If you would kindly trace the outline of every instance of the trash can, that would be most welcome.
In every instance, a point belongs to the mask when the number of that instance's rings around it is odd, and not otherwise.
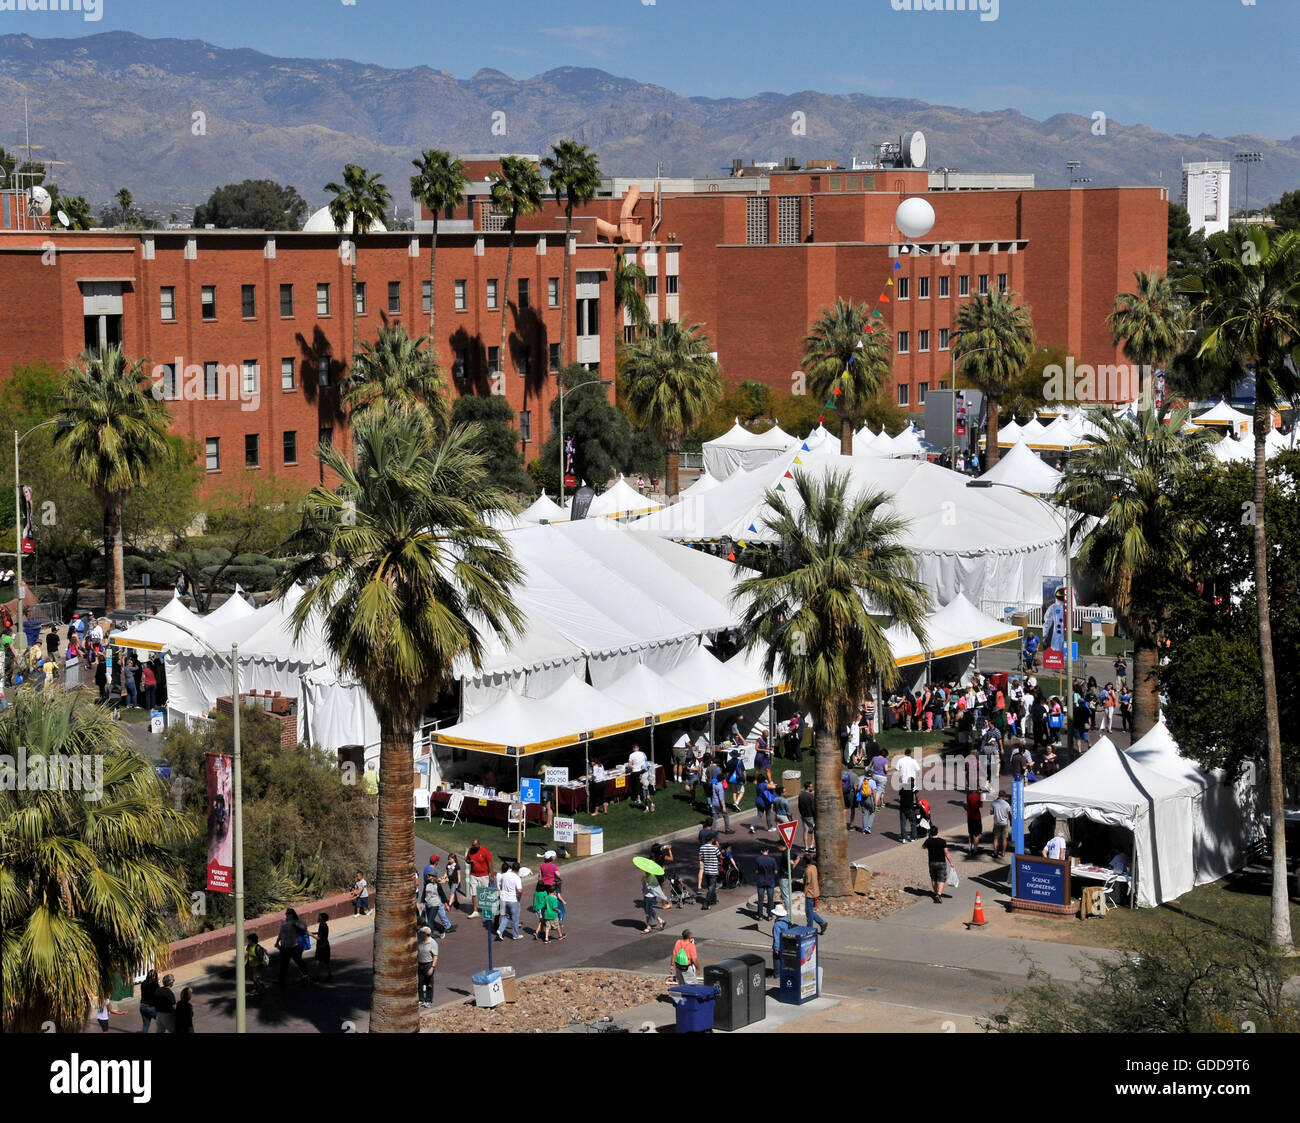
[[[494,1007],[501,1004],[505,1001],[500,971],[494,970],[477,973],[472,976],[472,982],[474,990],[475,1005],[479,1007]]]
[[[801,772],[797,771],[786,770],[782,772],[783,785],[782,789],[783,795],[788,798],[798,796],[801,790]]]
[[[744,953],[735,959],[746,967],[747,975],[747,987],[746,994],[748,1007],[747,1024],[751,1025],[763,1021],[766,1016],[766,962],[763,956],[753,953]]]
[[[778,1001],[788,1004],[800,1005],[819,996],[819,981],[817,967],[817,931],[813,926],[792,928],[782,935],[780,952],[777,969],[778,975]]]
[[[23,625],[24,634],[27,642],[27,646],[37,646],[40,640],[40,632],[41,626],[39,621],[35,620],[24,620]]]
[[[695,984],[670,987],[668,992],[676,1007],[676,1033],[712,1032],[714,1019],[714,1004],[719,991],[713,986]]]
[[[512,966],[503,966],[499,968],[503,995],[505,1003],[516,1003],[518,999],[518,986],[515,971]]]
[[[718,996],[714,1006],[713,1028],[732,1032],[748,1024],[748,966],[739,959],[733,958],[703,968],[704,985],[718,988]]]

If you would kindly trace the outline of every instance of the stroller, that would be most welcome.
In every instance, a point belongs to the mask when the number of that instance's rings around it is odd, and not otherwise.
[[[673,876],[668,879],[670,892],[670,904],[674,907],[682,907],[689,904],[694,904],[697,900],[696,893],[679,877]]]

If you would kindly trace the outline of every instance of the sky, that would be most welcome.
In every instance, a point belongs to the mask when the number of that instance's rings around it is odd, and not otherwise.
[[[87,20],[84,12],[8,11],[27,0],[0,0],[0,32],[63,38],[120,29],[155,38],[180,37],[292,57],[345,58],[397,68],[424,64],[464,78],[488,67],[521,79],[560,66],[591,66],[690,96],[742,98],[761,91],[859,93],[991,111],[1013,108],[1039,120],[1063,112],[1092,116],[1098,109],[1122,124],[1144,124],[1169,133],[1288,138],[1300,134],[1300,115],[1289,61],[1300,38],[1300,0],[966,0],[976,11],[912,11],[933,0],[593,0],[462,2],[439,0],[61,0],[96,7],[99,19]]]

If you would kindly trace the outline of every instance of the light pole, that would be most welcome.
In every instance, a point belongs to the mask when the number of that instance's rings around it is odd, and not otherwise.
[[[232,815],[235,925],[235,1032],[246,1033],[246,1005],[245,982],[246,973],[245,942],[243,838],[242,825],[242,766],[238,653],[238,644],[232,644],[229,655],[232,685],[233,741],[232,782]],[[203,637],[184,625],[168,620],[168,625],[188,635],[206,648],[219,663],[227,658]],[[161,651],[162,645],[150,646],[146,650]]]
[[[1242,223],[1249,223],[1249,164],[1262,162],[1262,153],[1255,151],[1246,151],[1234,153],[1233,161],[1244,166],[1243,200]]]
[[[1064,654],[1066,678],[1064,705],[1064,725],[1067,746],[1072,747],[1072,733],[1074,698],[1073,689],[1073,656],[1072,652],[1073,614],[1071,540],[1069,509],[1061,509],[1063,522],[1066,571],[1065,580],[1065,649]],[[1007,488],[1040,501],[1055,515],[1058,511],[1042,494],[1028,491],[1008,483],[977,479],[966,482],[966,488],[984,489],[999,487]],[[1069,447],[1067,447],[1067,469]]]
[[[969,356],[981,353],[1001,350],[996,347],[984,347],[959,353],[955,348],[952,352],[952,367],[950,387],[950,454],[949,467],[953,468],[955,464],[955,412],[957,364],[959,359],[963,361]],[[977,438],[975,447],[979,447]]]
[[[14,430],[15,521],[16,572],[17,632],[14,638],[14,649],[20,651],[26,648],[25,633],[23,629],[24,601],[22,562],[23,554],[22,543],[23,539],[22,496],[20,480],[19,455],[21,441],[35,431],[53,425],[66,429],[72,427],[72,421],[67,418],[56,418],[38,424],[20,435],[18,430]]]
[[[587,385],[599,384],[606,387],[614,385],[613,381],[596,378],[585,381],[559,392],[559,427],[558,432],[560,483],[559,502],[562,508],[564,501],[565,479],[564,417],[564,402],[567,395]]]

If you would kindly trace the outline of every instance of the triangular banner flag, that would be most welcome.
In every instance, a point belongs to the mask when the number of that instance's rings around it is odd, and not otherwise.
[[[785,491],[784,487],[782,483],[778,482],[775,489],[777,491]]]
[[[835,386],[833,391],[833,395],[840,395],[844,392],[839,385]]]
[[[801,447],[801,451],[812,451],[805,441]]]
[[[893,281],[890,277],[887,281],[887,287],[892,287],[893,285]]]
[[[802,465],[803,461],[797,455],[791,463],[798,465]]]
[[[736,560],[736,555],[734,550],[727,555],[727,560],[734,563]]]
[[[738,544],[742,549],[747,548],[744,540],[738,540]]]
[[[824,423],[825,418],[825,414],[819,416],[818,423],[820,424]]]
[[[787,478],[794,479],[791,471],[787,470],[783,478]]]
[[[880,303],[889,303],[890,299],[887,295],[883,294],[880,297]]]
[[[869,326],[865,327],[865,332],[869,334],[873,333],[873,329]]]
[[[893,264],[893,270],[897,270],[901,269],[901,262],[895,261]]]
[[[751,523],[748,528],[748,532],[757,533],[755,525]]]
[[[882,317],[883,314],[877,309],[873,310],[872,317]]]

